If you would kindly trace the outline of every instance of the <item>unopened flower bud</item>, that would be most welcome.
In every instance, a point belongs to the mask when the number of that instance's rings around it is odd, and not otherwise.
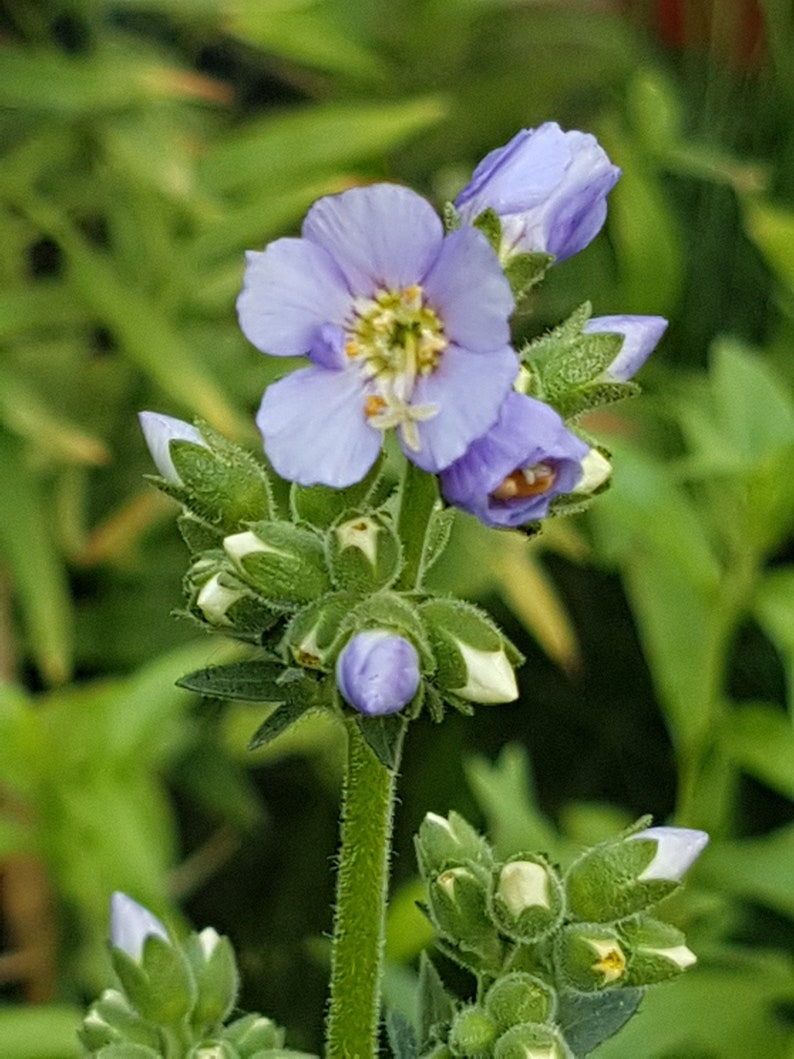
[[[224,549],[242,579],[268,599],[289,605],[305,603],[317,598],[330,588],[322,540],[315,532],[285,522],[270,521],[257,523],[253,529],[228,536],[223,541]]]
[[[427,886],[428,908],[430,917],[440,934],[466,951],[476,953],[488,961],[496,961],[502,949],[497,930],[491,919],[488,909],[489,878],[487,872],[473,865],[449,868],[430,880]]]
[[[604,922],[619,919],[645,910],[664,898],[678,886],[683,875],[702,851],[709,839],[705,832],[679,828],[662,827],[645,829],[621,839],[609,840],[585,852],[571,867],[566,875],[565,884],[569,910],[580,919]]]
[[[196,985],[197,995],[190,1019],[194,1026],[209,1028],[225,1019],[231,1011],[237,996],[239,980],[234,952],[228,938],[219,936],[213,928],[209,927],[190,936],[184,946],[184,951],[190,965]]]
[[[109,989],[104,991],[99,999],[90,1008],[79,1030],[80,1040],[89,1051],[96,1052],[106,1045],[117,1043],[138,1044],[157,1049],[159,1045],[159,1033],[155,1027],[140,1017],[130,1005],[122,993],[115,989]]]
[[[207,444],[200,432],[195,426],[174,417],[150,411],[139,412],[139,422],[152,458],[161,476],[171,483],[182,484],[180,477],[174,465],[170,447],[172,441],[185,441],[195,445],[207,448]]]
[[[513,701],[519,696],[513,667],[521,662],[522,658],[491,621],[475,608],[458,600],[435,599],[424,605],[422,610],[437,663],[436,682],[444,689],[465,700],[482,703],[496,703]]]
[[[420,868],[426,877],[443,871],[447,868],[462,865],[469,861],[489,868],[493,860],[491,850],[487,843],[463,817],[451,810],[447,818],[431,813],[427,813],[418,831],[416,846]]]
[[[656,844],[654,855],[639,876],[640,881],[655,880],[679,882],[705,848],[709,840],[708,834],[701,830],[664,826],[645,829],[630,836],[627,841],[652,841]]]
[[[402,557],[400,540],[390,520],[383,515],[377,513],[350,517],[348,513],[332,527],[329,536],[328,550],[329,562],[333,580],[339,587],[363,593],[374,592],[391,585],[398,575],[402,564]]]
[[[127,998],[142,1018],[156,1024],[169,1024],[179,1021],[191,1010],[195,999],[195,982],[185,957],[182,952],[169,938],[161,922],[147,910],[124,894],[114,893],[111,902],[111,959]]]
[[[236,1048],[226,1040],[203,1042],[191,1048],[187,1055],[186,1059],[240,1059],[240,1054]]]
[[[487,1013],[475,1006],[462,1008],[455,1017],[450,1031],[448,1043],[452,1055],[466,1057],[480,1057],[490,1055],[492,1046],[497,1036],[497,1027]]]
[[[642,366],[658,344],[668,325],[667,320],[659,316],[616,315],[590,318],[583,327],[584,333],[610,333],[622,336],[623,343],[617,356],[602,374],[605,379],[621,382],[629,380]]]
[[[492,901],[492,909],[494,917],[502,931],[515,940],[527,942],[534,942],[545,936],[560,922],[564,907],[562,885],[556,873],[540,855],[519,855],[503,865],[496,876]]]
[[[151,936],[156,936],[168,942],[169,938],[167,930],[160,920],[146,908],[124,893],[117,891],[111,895],[110,912],[110,933],[112,946],[126,953],[135,962],[140,964],[146,939]]]
[[[374,629],[357,633],[347,643],[340,654],[336,666],[336,682],[342,697],[359,712],[368,716],[382,716],[397,712],[410,702],[417,693],[420,683],[419,657],[415,647],[404,637],[384,629]]]
[[[627,968],[627,958],[616,931],[600,924],[573,924],[566,927],[556,936],[555,957],[560,979],[574,989],[587,992],[596,991],[617,984],[624,984]]]
[[[573,1054],[556,1027],[529,1022],[512,1027],[497,1040],[493,1052],[494,1059],[574,1059]]]
[[[245,589],[227,587],[221,582],[222,574],[214,574],[201,588],[196,598],[196,605],[208,623],[218,626],[233,624],[228,615],[230,609],[247,595]]]
[[[536,976],[523,972],[513,972],[498,979],[489,989],[484,1002],[486,1010],[502,1033],[518,1023],[543,1023],[552,1020],[556,1005],[556,997],[548,985]]]
[[[260,1052],[279,1049],[283,1048],[285,1035],[283,1030],[272,1020],[257,1014],[248,1014],[234,1021],[226,1027],[225,1034],[228,1041],[234,1045],[238,1052],[244,1059]]]
[[[683,933],[670,924],[650,919],[644,918],[638,921],[630,921],[622,926],[622,933],[630,955],[629,984],[642,986],[673,978],[696,963],[696,956],[686,945]]]
[[[592,447],[581,462],[581,476],[577,484],[571,491],[575,494],[589,496],[609,479],[612,473],[612,464],[599,450]]]

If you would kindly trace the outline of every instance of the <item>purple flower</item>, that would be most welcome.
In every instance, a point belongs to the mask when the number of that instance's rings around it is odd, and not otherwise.
[[[341,652],[336,664],[336,681],[340,692],[346,701],[358,711],[368,716],[381,716],[397,712],[412,699],[418,690],[420,679],[418,654],[413,645],[400,635],[381,629],[360,632],[352,637]]]
[[[643,365],[660,340],[668,325],[667,320],[659,316],[623,315],[612,315],[592,318],[588,320],[583,329],[585,333],[611,333],[623,336],[623,343],[617,356],[603,374],[609,379],[622,382],[629,380]]]
[[[139,963],[146,938],[153,935],[168,941],[168,934],[163,924],[147,909],[122,892],[117,891],[112,894],[110,908],[110,925],[111,942],[114,947],[123,950],[129,957]]]
[[[278,239],[262,252],[249,252],[243,289],[237,302],[241,326],[248,339],[262,351],[278,356],[308,355],[312,363],[267,388],[257,419],[268,456],[279,475],[300,483],[343,487],[362,479],[376,458],[386,429],[397,428],[404,453],[420,467],[433,473],[447,466],[492,425],[518,371],[518,360],[510,345],[509,318],[515,303],[496,256],[482,233],[467,227],[445,237],[441,221],[429,203],[405,187],[381,184],[320,199],[308,212],[300,238]]]
[[[197,428],[186,422],[164,414],[149,411],[139,412],[139,422],[152,458],[160,474],[167,480],[176,484],[181,483],[170,453],[170,443],[175,440],[186,441],[205,447],[208,445]]]
[[[657,844],[656,852],[652,860],[639,876],[639,880],[661,880],[679,883],[709,842],[709,835],[701,830],[664,826],[646,828],[630,836],[628,840],[654,840]]]
[[[582,462],[590,451],[587,444],[568,430],[557,412],[543,402],[511,391],[505,400],[496,423],[485,435],[474,442],[464,455],[440,474],[442,491],[447,501],[472,513],[488,526],[515,527],[546,516],[551,500],[556,496],[571,492],[582,478]]]
[[[489,153],[476,168],[471,181],[460,193],[455,202],[464,222],[470,225],[486,209],[493,209],[501,220],[503,232],[500,256],[504,259],[515,253],[546,252],[560,262],[580,251],[591,242],[603,226],[606,215],[606,197],[620,177],[621,170],[612,164],[594,136],[576,131],[564,132],[556,123],[548,122],[535,129],[523,129],[504,146]]]

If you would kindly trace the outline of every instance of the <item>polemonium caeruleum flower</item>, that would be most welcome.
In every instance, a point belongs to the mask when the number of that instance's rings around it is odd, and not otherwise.
[[[186,422],[164,414],[149,411],[139,412],[139,422],[152,458],[161,476],[172,483],[178,484],[180,479],[172,460],[170,452],[170,442],[176,440],[188,441],[206,447],[206,442],[197,428]]]
[[[593,317],[588,320],[583,329],[585,333],[613,333],[623,336],[623,344],[615,360],[609,365],[603,375],[614,381],[627,381],[640,369],[656,347],[668,325],[667,320],[660,316],[620,315]]]
[[[569,431],[556,411],[541,401],[511,391],[505,400],[496,423],[485,435],[473,442],[466,453],[440,474],[442,491],[448,502],[472,513],[488,526],[515,527],[546,516],[552,498],[574,490],[582,475],[582,462],[591,450],[587,444]]]
[[[342,651],[336,664],[336,681],[340,692],[347,702],[361,713],[370,716],[386,715],[398,711],[412,699],[418,690],[420,679],[418,654],[413,645],[401,635],[381,629],[363,631],[353,636]]]
[[[122,892],[117,891],[112,894],[110,906],[110,928],[111,942],[114,947],[122,950],[135,961],[140,961],[146,938],[153,935],[168,941],[168,933],[160,920],[147,909]]]
[[[489,153],[476,168],[470,182],[454,200],[464,222],[470,225],[485,209],[493,209],[501,220],[503,232],[500,256],[504,259],[516,253],[544,252],[553,255],[558,262],[574,255],[590,243],[603,226],[606,215],[606,197],[619,178],[622,170],[612,164],[594,136],[577,131],[564,131],[555,122],[547,122],[534,129],[523,129],[504,146]]]
[[[705,848],[709,840],[708,834],[701,830],[664,826],[645,829],[630,836],[629,840],[654,840],[658,843],[655,855],[639,877],[641,881],[652,880],[661,880],[673,882],[679,882]]]
[[[447,466],[492,425],[519,368],[510,344],[509,318],[515,303],[496,255],[481,232],[466,227],[445,237],[441,221],[429,203],[407,188],[383,183],[320,199],[308,212],[300,238],[278,239],[262,252],[250,252],[238,309],[242,331],[261,351],[281,357],[308,354],[312,365],[297,371],[267,388],[257,420],[268,456],[279,475],[300,483],[343,487],[362,479],[376,458],[386,430],[396,427],[404,454],[418,466],[433,473]]]

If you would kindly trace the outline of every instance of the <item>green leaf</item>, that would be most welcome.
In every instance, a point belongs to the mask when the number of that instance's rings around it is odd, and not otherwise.
[[[794,440],[794,404],[788,390],[769,368],[762,356],[734,340],[722,339],[716,344],[711,357],[711,377],[716,412],[725,437],[750,468],[777,447],[790,445]]]
[[[385,768],[394,770],[399,763],[401,748],[408,722],[407,718],[400,712],[384,717],[366,717],[360,714],[355,715],[355,720],[363,738],[376,757]]]
[[[560,996],[556,1019],[567,1042],[576,1056],[581,1057],[588,1055],[600,1044],[617,1033],[636,1012],[645,991],[637,988],[618,988],[594,994],[563,992]]]
[[[251,738],[248,745],[248,750],[255,750],[268,745],[297,721],[317,708],[311,701],[302,699],[297,701],[288,701],[277,707],[256,731]]]
[[[754,614],[761,627],[777,648],[783,659],[787,675],[789,707],[791,718],[794,719],[794,565],[774,569],[765,574],[757,586],[754,607]]]
[[[743,705],[728,712],[721,733],[721,743],[728,756],[737,766],[778,792],[794,800],[794,730],[790,719],[782,709],[766,704]]]
[[[450,1026],[455,1012],[455,1007],[452,999],[445,989],[439,974],[429,957],[423,952],[420,957],[419,974],[419,995],[418,1000],[420,1045],[425,1049],[435,1037],[443,1039],[444,1030]]]
[[[794,868],[794,823],[761,837],[714,842],[698,867],[699,877],[719,891],[768,906],[794,919],[794,888],[792,884],[792,872]]]
[[[417,1059],[419,1053],[414,1029],[407,1018],[400,1012],[390,1008],[386,1013],[385,1023],[389,1043],[394,1059]]]
[[[794,210],[781,206],[777,206],[759,199],[748,199],[745,203],[745,224],[749,235],[759,248],[779,280],[790,292],[794,294]]]
[[[313,688],[316,682],[298,670],[286,670],[282,662],[273,660],[249,660],[201,669],[177,679],[177,685],[207,697],[274,703],[303,701],[308,690]]]
[[[32,654],[45,680],[55,684],[66,681],[71,673],[73,644],[72,609],[66,571],[51,534],[52,512],[40,488],[38,479],[26,468],[23,446],[15,439],[0,429],[0,549],[10,570],[13,586],[22,614]]]

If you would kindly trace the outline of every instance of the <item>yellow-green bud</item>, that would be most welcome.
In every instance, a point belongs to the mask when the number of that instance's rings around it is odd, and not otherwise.
[[[494,1059],[574,1059],[573,1054],[557,1029],[551,1026],[529,1022],[514,1026],[506,1032],[497,1040],[493,1052]]]
[[[622,924],[622,932],[630,957],[629,984],[641,986],[671,979],[696,963],[696,956],[686,945],[683,933],[670,924],[645,918],[639,921]]]
[[[377,591],[392,585],[399,573],[402,565],[402,551],[399,538],[390,521],[386,516],[378,514],[352,514],[347,511],[330,530],[328,544],[329,564],[333,580],[338,587],[364,593]]]
[[[428,876],[450,867],[458,866],[470,861],[489,868],[493,860],[489,845],[462,816],[453,811],[445,818],[433,813],[427,813],[419,829],[416,845],[420,868],[424,874]]]
[[[327,591],[330,587],[322,540],[316,533],[290,523],[273,521],[257,523],[253,528],[224,538],[223,547],[241,579],[274,603],[288,606],[310,602]]]
[[[559,979],[574,989],[586,992],[597,991],[611,986],[626,984],[628,960],[619,936],[615,930],[600,924],[571,924],[561,930],[556,939],[555,958]]]
[[[492,1020],[482,1009],[473,1006],[464,1008],[456,1014],[450,1031],[448,1043],[452,1055],[473,1058],[478,1057],[488,1057],[491,1053],[491,1048],[497,1036],[497,1028]]]
[[[513,972],[497,980],[488,991],[484,1001],[485,1009],[496,1024],[501,1034],[518,1023],[544,1023],[552,1020],[556,1006],[556,998],[550,987],[536,976],[523,972]]]

